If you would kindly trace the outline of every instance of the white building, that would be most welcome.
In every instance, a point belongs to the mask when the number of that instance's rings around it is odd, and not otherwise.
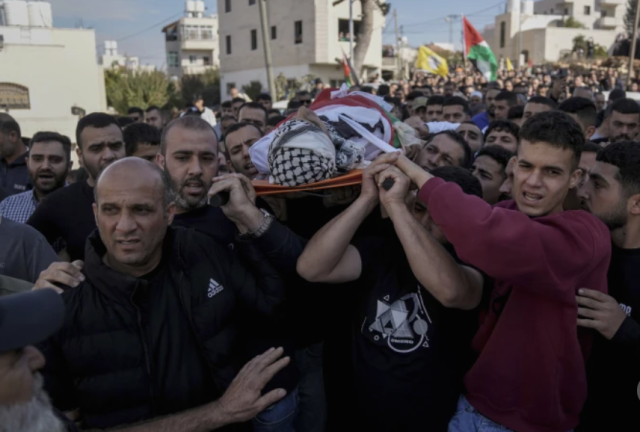
[[[269,35],[274,76],[281,74],[292,80],[311,75],[322,79],[325,84],[336,86],[344,79],[343,67],[335,61],[349,54],[349,0],[344,1],[334,6],[334,0],[268,0],[268,9]],[[239,89],[253,81],[260,81],[264,89],[268,89],[259,6],[257,0],[218,0],[218,12],[220,19],[221,67],[221,93],[224,99],[231,87],[235,86]],[[380,73],[382,65],[382,36],[385,20],[380,8],[376,8],[372,39],[363,64],[369,73]],[[360,23],[361,9],[360,2],[354,2],[355,34]]]
[[[19,122],[24,136],[29,137],[39,131],[55,131],[68,136],[75,142],[75,129],[79,118],[77,114],[83,111],[87,113],[106,110],[106,100],[103,70],[96,62],[95,48],[96,43],[94,30],[53,28],[51,4],[46,2],[0,1],[0,111],[7,111]]]
[[[558,61],[563,55],[572,52],[574,37],[582,35],[586,39],[592,38],[594,43],[601,45],[608,49],[614,42],[617,34],[624,31],[624,16],[626,9],[626,0],[543,0],[535,2],[531,0],[508,0],[505,13],[497,16],[494,24],[485,28],[483,36],[492,49],[497,58],[508,58],[516,62],[520,56],[521,62],[526,63],[530,58],[534,64]],[[557,26],[570,17],[583,25],[583,29],[561,27]]]
[[[116,67],[123,68],[134,71],[144,71],[151,72],[156,70],[155,65],[140,65],[138,56],[136,57],[118,54],[118,48],[117,41],[104,41],[104,49],[99,61],[100,65],[102,65],[104,69],[110,69]]]
[[[204,1],[198,1],[186,0],[185,5],[185,16],[179,20],[166,26],[162,30],[165,34],[165,40],[167,64],[167,72],[170,77],[180,77],[185,74],[200,74],[211,68],[219,67],[218,15],[205,16],[205,6]]]

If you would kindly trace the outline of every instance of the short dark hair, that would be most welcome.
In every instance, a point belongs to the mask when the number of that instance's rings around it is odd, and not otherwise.
[[[232,120],[237,122],[237,120],[234,116],[230,115],[224,115],[220,120],[220,122],[229,121],[227,120]]]
[[[35,144],[43,142],[53,141],[58,143],[62,145],[64,154],[66,155],[68,162],[71,157],[71,143],[70,139],[66,136],[56,132],[44,131],[42,132],[37,132],[31,139],[29,145],[30,148]]]
[[[444,105],[445,99],[445,97],[440,95],[435,95],[428,98],[426,106],[428,107],[434,105]]]
[[[586,141],[584,146],[582,150],[582,153],[588,152],[595,153],[599,153],[602,148],[604,148],[600,145],[591,141]]]
[[[287,117],[280,115],[276,116],[275,116],[267,120],[267,126],[276,126],[281,122],[287,119],[285,118]]]
[[[381,97],[383,97],[389,95],[390,91],[390,87],[389,86],[385,84],[380,84],[377,90],[377,95]]]
[[[446,136],[458,144],[463,150],[463,157],[459,161],[460,167],[469,169],[471,163],[472,151],[469,145],[465,139],[456,132],[451,130],[446,130],[441,132],[437,133],[431,135],[425,145],[425,147],[433,141],[437,136],[444,135]]]
[[[246,127],[252,127],[260,133],[260,137],[264,136],[263,132],[255,125],[253,123],[245,122],[241,122],[233,125],[228,129],[223,139],[224,145],[224,153],[227,159],[229,159],[230,155],[228,147],[226,143],[228,136],[237,131]]]
[[[272,98],[270,94],[266,93],[261,93],[257,98],[258,101],[263,100],[272,101]]]
[[[245,99],[238,97],[231,99],[231,104],[239,103],[240,102],[244,104],[246,102]]]
[[[385,95],[387,96],[384,96],[384,101],[389,104],[399,107],[401,106],[401,103],[399,99],[389,95]]]
[[[581,97],[571,97],[562,102],[558,108],[559,111],[577,115],[580,122],[585,130],[591,126],[596,126],[597,120],[597,110],[595,104],[589,99]]]
[[[97,113],[92,113],[85,116],[81,119],[79,121],[76,128],[76,142],[81,152],[82,148],[81,135],[83,130],[88,127],[91,127],[100,129],[105,128],[111,125],[116,125],[122,132],[122,130],[115,117],[104,113],[95,112]]]
[[[296,93],[296,95],[297,97],[302,96],[310,96],[310,92],[306,90],[301,90]]]
[[[574,119],[564,112],[558,111],[548,111],[536,115],[529,118],[520,129],[520,140],[526,140],[533,144],[541,142],[558,148],[570,150],[573,153],[574,167],[578,166],[585,141],[584,134],[581,127]]]
[[[222,101],[221,108],[231,108],[232,106],[232,102],[231,100],[228,100],[223,102]]]
[[[194,131],[211,131],[216,140],[216,144],[218,141],[217,135],[209,123],[199,116],[192,116],[184,115],[186,116],[179,117],[171,121],[163,130],[161,135],[160,152],[162,155],[166,155],[167,137],[171,130],[176,127],[182,127],[182,128]]]
[[[127,114],[132,114],[136,113],[142,115],[140,116],[144,115],[144,111],[141,108],[137,107],[131,107],[129,108],[128,109]]]
[[[120,116],[116,118],[116,121],[120,128],[123,128],[135,122],[132,118],[125,116]]]
[[[405,97],[405,101],[412,101],[419,97],[424,97],[424,93],[420,91],[412,91]]]
[[[152,111],[157,110],[162,113],[162,109],[159,107],[154,105],[150,105],[145,111],[146,113],[150,113]]]
[[[489,145],[480,149],[476,155],[476,159],[481,156],[487,156],[491,158],[495,161],[502,166],[502,173],[503,177],[506,177],[506,168],[510,159],[515,155],[503,147],[498,145]]]
[[[496,96],[495,101],[507,101],[508,106],[512,107],[518,104],[518,98],[516,93],[508,91],[502,91]]]
[[[267,109],[260,103],[256,102],[245,102],[238,110],[238,117],[240,117],[240,113],[244,108],[248,108],[261,110],[264,114],[265,118],[265,123],[268,117]]]
[[[273,108],[267,111],[268,116],[272,114],[282,115],[281,111],[279,109]]]
[[[481,185],[478,179],[474,176],[473,176],[469,170],[461,167],[451,166],[445,166],[441,167],[438,167],[430,171],[430,174],[434,176],[442,179],[448,182],[456,183],[462,190],[466,194],[475,196],[482,198],[483,194]]]
[[[507,116],[508,121],[509,120],[513,120],[522,119],[524,114],[524,110],[525,106],[523,105],[517,105],[509,108]]]
[[[556,109],[558,106],[556,102],[551,99],[547,97],[541,96],[533,96],[526,102],[528,103],[532,103],[539,104],[547,106],[552,109]]]
[[[490,123],[485,132],[484,136],[485,142],[488,137],[493,130],[500,132],[507,132],[511,134],[519,141],[520,135],[520,127],[515,123],[509,120],[495,120]]]
[[[467,101],[461,97],[456,96],[452,96],[445,99],[443,104],[443,108],[447,106],[462,106],[463,108],[464,113],[470,116],[471,115],[471,111],[469,105]]]
[[[161,137],[160,130],[153,126],[143,123],[135,123],[126,127],[123,132],[126,152],[126,156],[132,156],[137,151],[140,144],[146,144],[155,146],[160,145]]]
[[[620,183],[626,195],[629,196],[640,193],[640,145],[636,142],[620,142],[611,144],[606,147],[601,149],[596,157],[596,161],[606,163],[618,167],[619,171],[615,177]]]
[[[615,101],[619,99],[625,99],[626,97],[626,92],[623,90],[618,88],[614,88],[609,94],[608,102],[609,101]]]
[[[360,91],[371,94],[373,94],[373,87],[371,86],[363,86]]]
[[[640,114],[640,107],[636,101],[632,99],[625,98],[619,99],[614,102],[611,107],[612,114],[614,111],[623,114]]]
[[[287,106],[287,110],[292,109],[299,109],[302,105],[302,103],[300,101],[293,99],[289,101]]]
[[[1,116],[0,117],[0,132],[5,134],[16,133],[21,138],[21,129],[19,125],[10,115],[6,114]]]

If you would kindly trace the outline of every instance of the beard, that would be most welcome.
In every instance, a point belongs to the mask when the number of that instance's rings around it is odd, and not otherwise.
[[[621,135],[617,135],[610,138],[610,142],[612,143],[616,143],[629,141],[633,141],[631,137],[629,135],[625,134],[619,134]]]
[[[34,395],[30,401],[25,403],[6,406],[0,404],[0,432],[63,432],[67,429],[59,418],[54,414],[50,400],[43,388],[43,379],[40,374],[36,374],[34,382]]]
[[[200,177],[189,177],[181,183],[172,177],[165,163],[164,172],[165,178],[170,183],[173,201],[178,208],[186,212],[198,209],[203,207],[207,204],[208,196],[208,192],[211,186],[212,182],[206,182]],[[193,196],[186,193],[185,189],[189,183],[194,184],[194,183],[203,188],[203,193],[199,196]]]
[[[44,195],[47,195],[52,192],[64,186],[66,182],[67,173],[65,172],[58,174],[50,170],[46,171],[39,170],[35,175],[30,175],[31,181],[35,188]],[[42,186],[38,181],[40,174],[47,174],[52,176],[54,181],[46,186]]]
[[[619,204],[613,209],[609,212],[599,217],[602,221],[609,229],[611,231],[624,227],[627,223],[628,219],[626,208],[626,201],[624,201]]]

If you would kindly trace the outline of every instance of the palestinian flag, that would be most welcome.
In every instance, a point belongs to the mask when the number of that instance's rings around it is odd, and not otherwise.
[[[359,82],[357,76],[354,72],[352,68],[349,60],[343,50],[343,62],[344,76],[345,84],[349,87],[355,85],[359,85]]]
[[[465,49],[465,55],[474,65],[489,81],[493,81],[497,79],[498,62],[489,46],[478,32],[464,16],[463,18]]]

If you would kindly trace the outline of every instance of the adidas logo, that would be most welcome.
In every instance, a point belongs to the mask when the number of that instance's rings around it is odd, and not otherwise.
[[[208,297],[211,298],[222,291],[225,288],[213,279],[210,279],[210,282],[208,288]]]

